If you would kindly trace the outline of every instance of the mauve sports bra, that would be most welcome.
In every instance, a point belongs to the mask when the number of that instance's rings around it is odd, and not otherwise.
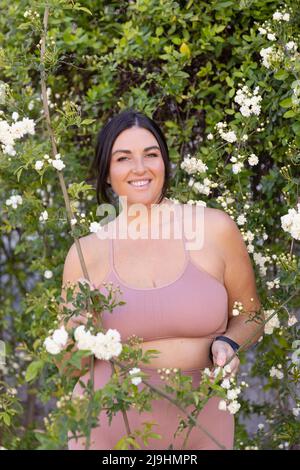
[[[97,288],[107,296],[106,287],[102,284],[112,282],[114,286],[118,285],[123,293],[119,295],[119,299],[127,303],[114,308],[112,313],[105,310],[102,314],[103,326],[106,330],[110,328],[118,330],[121,336],[121,341],[125,342],[129,336],[135,335],[141,337],[145,341],[167,338],[179,337],[196,338],[204,337],[213,339],[217,335],[223,334],[226,330],[228,319],[228,295],[225,286],[208,272],[197,267],[192,260],[185,246],[186,238],[183,230],[185,261],[184,267],[177,279],[161,286],[144,288],[132,287],[124,283],[120,278],[114,266],[113,253],[113,239],[110,238],[109,248],[110,258],[110,272]]]

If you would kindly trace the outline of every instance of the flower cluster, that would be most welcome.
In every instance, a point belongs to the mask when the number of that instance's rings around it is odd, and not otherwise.
[[[300,340],[294,340],[292,344],[292,349],[294,350],[292,354],[291,359],[293,364],[299,367],[300,365]]]
[[[272,46],[265,48],[261,49],[260,54],[262,58],[262,63],[265,67],[269,69],[269,68],[278,66],[282,61],[284,57],[284,55],[282,51],[281,50],[277,50],[274,46]]]
[[[190,175],[197,173],[204,173],[208,168],[206,164],[204,164],[202,160],[194,157],[185,157],[183,161],[180,166],[182,170],[184,170]]]
[[[234,316],[236,316],[240,315],[240,314],[243,310],[243,306],[242,302],[239,301],[235,301],[233,305],[232,314]]]
[[[267,281],[267,287],[269,290],[273,288],[279,289],[280,287],[280,278],[276,278],[272,281]]]
[[[227,379],[226,375],[231,372],[231,368],[229,364],[228,364],[223,367],[216,367],[212,372],[209,368],[205,368],[203,372],[206,375],[215,379],[221,374],[223,379],[221,383],[221,387],[227,390],[227,400],[221,399],[218,406],[219,410],[225,411],[228,410],[231,414],[235,414],[239,410],[241,406],[236,399],[241,392],[241,388],[236,386],[235,378],[232,377]],[[241,386],[247,386],[249,385],[242,381]]]
[[[21,205],[23,203],[22,196],[18,195],[13,195],[5,201],[7,206],[12,206],[13,209],[16,209],[18,205]]]
[[[12,118],[16,121],[10,125],[6,120],[0,120],[0,143],[3,153],[13,156],[17,154],[14,148],[15,142],[16,140],[21,138],[27,134],[35,135],[35,124],[33,120],[26,117],[19,121],[17,121],[18,117],[19,117],[18,113],[13,113]]]
[[[255,264],[259,266],[260,275],[263,276],[265,276],[267,271],[267,266],[265,266],[265,263],[271,260],[270,256],[269,255],[265,256],[261,253],[259,252],[255,252],[253,255],[254,260]]]
[[[265,323],[264,330],[265,334],[272,334],[274,329],[275,328],[279,328],[281,327],[279,319],[277,314],[276,314]],[[264,310],[265,320],[266,320],[272,315],[273,315],[275,311],[274,309]]]
[[[203,182],[194,182],[193,180],[193,188],[196,193],[201,194],[209,195],[211,191],[211,187],[214,187],[214,183],[208,178],[204,178]]]
[[[230,131],[225,131],[225,130],[227,127],[227,123],[223,122],[218,122],[215,126],[220,136],[226,141],[230,143],[237,141],[237,137],[234,131],[228,130]]]
[[[59,153],[55,155],[55,159],[51,159],[48,154],[45,154],[43,158],[46,161],[59,171],[61,171],[64,167],[65,169],[65,165],[63,162],[61,158],[61,156]],[[37,160],[35,163],[35,169],[36,171],[40,171],[43,167],[45,162],[41,160]]]
[[[284,21],[289,22],[290,20],[290,14],[288,12],[284,12],[276,11],[273,15],[273,20],[276,21]]]
[[[85,330],[85,325],[81,325],[77,327],[74,333],[75,340],[77,341],[77,348],[80,350],[88,350],[92,352],[97,359],[109,360],[112,356],[117,356],[122,352],[122,347],[120,335],[118,331],[114,329],[109,329],[105,334],[100,332],[94,335],[89,331]]]
[[[137,373],[138,375],[141,371],[140,368],[135,368],[137,367],[130,369],[129,374],[132,376],[133,374],[133,378],[132,378],[131,381],[134,385],[138,385],[142,380],[140,376],[136,376]]]
[[[287,214],[281,217],[281,225],[284,231],[290,233],[292,237],[298,240],[300,240],[300,203],[298,203],[297,206],[297,210],[293,209],[289,209]]]
[[[39,219],[39,221],[44,222],[47,220],[48,220],[48,214],[47,210],[45,210],[40,214]]]
[[[23,16],[26,18],[32,19],[36,19],[40,17],[39,13],[38,12],[34,10],[29,9],[25,11]]]
[[[257,86],[252,93],[247,85],[245,85],[237,91],[234,101],[240,105],[240,112],[243,116],[248,117],[252,114],[259,115],[261,111],[261,107],[259,103],[261,102],[262,98],[259,94],[258,96],[259,87]]]
[[[64,326],[59,327],[61,328],[55,330],[52,335],[52,336],[46,338],[44,342],[44,346],[49,353],[53,355],[55,355],[61,352],[65,347],[67,343],[68,339],[68,334]]]
[[[278,364],[277,369],[274,365],[270,370],[270,375],[271,377],[275,377],[279,379],[282,379],[284,376],[283,372],[279,369],[282,369],[282,365],[280,364]]]

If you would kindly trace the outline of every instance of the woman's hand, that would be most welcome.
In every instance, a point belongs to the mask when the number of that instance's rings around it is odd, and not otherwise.
[[[230,345],[224,341],[220,340],[215,340],[212,345],[211,349],[213,357],[213,365],[223,367],[226,363],[229,358],[233,355],[234,351]],[[230,377],[233,377],[237,373],[240,363],[239,358],[235,355],[231,361],[228,364],[231,370]]]

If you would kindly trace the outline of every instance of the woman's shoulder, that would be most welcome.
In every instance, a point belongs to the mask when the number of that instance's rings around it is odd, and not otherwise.
[[[91,233],[81,237],[77,239],[80,246],[82,254],[87,265],[88,264],[96,259],[94,258],[99,254],[103,253],[106,245],[104,240],[99,238],[96,233]],[[65,264],[69,264],[73,266],[75,270],[80,264],[80,260],[77,246],[74,240],[70,246],[65,259]]]
[[[206,222],[210,222],[220,227],[220,225],[232,222],[232,219],[228,213],[221,209],[209,207],[203,204],[197,204],[179,203],[179,205],[183,211],[193,214],[198,211],[203,212]]]

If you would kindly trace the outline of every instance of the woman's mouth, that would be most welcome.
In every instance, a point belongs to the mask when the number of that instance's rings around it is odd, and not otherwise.
[[[143,180],[129,181],[128,183],[132,186],[137,189],[147,189],[149,186],[151,182],[151,180],[149,179],[145,179]]]

